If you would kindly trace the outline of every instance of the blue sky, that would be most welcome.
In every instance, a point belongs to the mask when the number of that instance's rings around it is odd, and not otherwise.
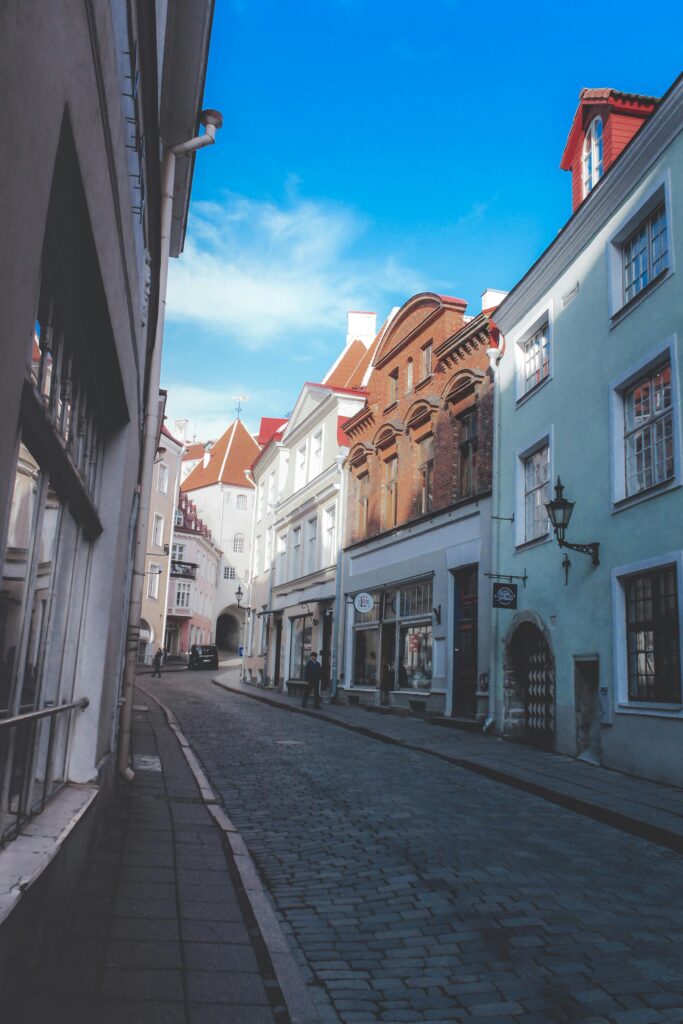
[[[417,290],[433,290],[462,296],[476,313],[485,287],[510,289],[551,240],[571,213],[569,176],[558,167],[581,87],[607,86],[661,96],[681,70],[680,5],[659,2],[654,19],[631,0],[581,8],[560,3],[466,3],[454,0],[217,0],[204,105],[221,109],[225,121],[215,146],[197,156],[186,251],[171,267],[162,381],[169,393],[168,420],[187,417],[200,439],[219,435],[234,415],[235,395],[248,395],[243,419],[254,430],[262,415],[283,415],[292,408],[304,380],[320,380],[344,345],[348,309],[377,310],[378,321]]]

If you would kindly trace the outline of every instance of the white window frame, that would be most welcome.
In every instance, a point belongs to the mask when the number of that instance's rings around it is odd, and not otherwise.
[[[147,598],[153,600],[158,600],[159,590],[159,580],[163,567],[156,563],[149,563],[148,572]]]
[[[152,543],[154,546],[163,547],[164,517],[155,512],[153,520]]]
[[[190,582],[181,580],[176,580],[175,607],[190,610],[191,606],[192,588]],[[182,594],[184,600],[180,600]]]
[[[652,349],[610,384],[611,456],[611,484],[612,512],[619,512],[643,501],[649,500],[680,486],[683,482],[680,383],[676,335],[672,335],[659,345]],[[673,419],[674,472],[672,478],[627,497],[624,449],[624,397],[629,388],[650,371],[668,359],[671,367],[671,388]]]
[[[245,538],[243,534],[239,533],[234,535],[233,542],[233,553],[239,554],[244,553],[245,549]]]
[[[259,536],[255,537],[253,544],[253,575],[256,576],[259,574],[260,568],[261,540],[260,534]]]
[[[223,578],[227,580],[233,580],[237,578],[236,570],[234,566],[224,566],[223,574]]]
[[[554,370],[553,327],[552,305],[549,303],[534,312],[531,319],[526,319],[520,327],[519,332],[515,331],[513,335],[515,370],[515,389],[517,406],[521,405],[535,395],[553,379]],[[548,353],[548,373],[538,383],[526,389],[526,346],[544,327],[547,339]]]
[[[306,484],[307,480],[308,445],[307,441],[302,444],[298,445],[296,450],[294,490],[297,491]]]
[[[289,561],[289,579],[297,578],[301,573],[301,555],[302,533],[302,526],[300,524],[292,529],[290,533],[291,539],[291,543]]]
[[[617,714],[673,718],[683,718],[683,704],[665,704],[658,702],[629,701],[628,688],[628,679],[626,605],[624,578],[671,565],[676,565],[679,624],[679,651],[683,636],[683,549],[674,551],[636,562],[616,567],[611,571],[612,605],[612,621],[614,680],[614,697]],[[683,656],[679,662],[683,673]]]
[[[318,514],[307,519],[306,537],[305,570],[307,574],[315,572],[317,568],[318,558]]]
[[[248,500],[247,495],[243,494],[238,494],[236,500],[236,508],[239,510],[248,510]]]
[[[584,200],[595,187],[604,174],[604,126],[602,117],[596,116],[591,121],[585,134],[582,150],[581,170],[582,180],[582,193]],[[599,140],[597,136],[597,128],[598,124],[600,129]]]
[[[525,463],[527,459],[545,446],[549,446],[549,458],[548,483],[549,499],[552,498],[553,483],[555,479],[554,460],[554,446],[553,425],[538,435],[528,444],[516,452],[515,467],[515,507],[514,512],[515,548],[535,546],[546,543],[552,540],[552,531],[548,520],[548,532],[533,539],[526,540]]]
[[[324,511],[323,557],[323,566],[333,565],[336,560],[336,556],[337,506],[334,504],[327,507]]]
[[[320,474],[322,470],[323,460],[323,429],[322,427],[312,435],[311,441],[310,468],[309,478],[313,478]]]
[[[171,551],[171,560],[183,562],[186,560],[185,557],[186,544],[183,542],[174,542]]]
[[[265,504],[265,481],[260,481],[257,486],[257,507],[256,520],[260,521],[263,516]]]
[[[182,511],[180,508],[176,508],[174,512],[174,526],[178,527],[182,527],[184,522],[184,516]]]
[[[606,250],[608,285],[608,310],[612,328],[618,324],[624,315],[636,307],[675,272],[675,252],[672,207],[670,173],[668,169],[650,183],[646,191],[636,200],[637,206],[632,206],[608,239]],[[647,219],[663,203],[665,207],[667,235],[668,266],[652,279],[635,295],[627,301],[624,295],[623,272],[623,245],[633,234],[641,223]]]
[[[168,492],[169,470],[167,465],[163,462],[158,464],[157,477],[157,491],[160,493],[167,494]]]

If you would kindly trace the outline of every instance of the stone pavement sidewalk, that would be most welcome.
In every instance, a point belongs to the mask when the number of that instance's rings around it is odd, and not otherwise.
[[[566,756],[459,729],[435,727],[428,719],[380,712],[379,708],[366,708],[324,703],[321,710],[302,709],[300,699],[271,690],[240,682],[236,671],[220,673],[213,681],[225,689],[302,714],[312,714],[334,725],[364,734],[380,741],[427,753],[454,765],[536,795],[571,810],[683,853],[683,789],[641,779]]]
[[[133,719],[134,781],[118,785],[115,813],[78,898],[71,929],[61,957],[42,991],[32,991],[12,1018],[13,1024],[49,1021],[53,1024],[284,1024],[318,1019],[283,995],[282,977],[294,964],[259,882],[237,867],[237,860],[250,865],[248,851],[213,796],[193,755],[171,718],[170,724],[157,702],[138,688]]]

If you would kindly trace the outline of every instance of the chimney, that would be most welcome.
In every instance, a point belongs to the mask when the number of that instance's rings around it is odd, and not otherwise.
[[[375,312],[349,311],[347,315],[347,331],[346,344],[347,348],[354,340],[359,340],[368,348],[374,339],[376,332],[376,319],[377,315]]]
[[[482,311],[499,305],[508,294],[506,291],[498,290],[499,289],[486,288],[482,294]]]
[[[187,438],[187,430],[189,426],[189,420],[185,419],[181,419],[174,422],[174,432],[176,437],[185,445]]]

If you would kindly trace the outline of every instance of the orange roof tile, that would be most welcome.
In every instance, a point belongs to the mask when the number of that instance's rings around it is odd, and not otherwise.
[[[208,462],[205,467],[203,458],[192,470],[181,486],[181,491],[190,491],[220,483],[243,487],[253,487],[253,483],[245,476],[245,471],[250,468],[259,451],[259,446],[240,419],[233,422],[210,450]]]
[[[205,445],[201,442],[194,442],[187,446],[185,453],[183,456],[183,461],[195,461],[203,457],[205,450]]]
[[[355,339],[344,351],[341,357],[328,373],[322,382],[326,386],[347,388],[351,387],[350,381],[355,377],[359,365],[363,360],[367,351],[366,347],[362,341]]]

